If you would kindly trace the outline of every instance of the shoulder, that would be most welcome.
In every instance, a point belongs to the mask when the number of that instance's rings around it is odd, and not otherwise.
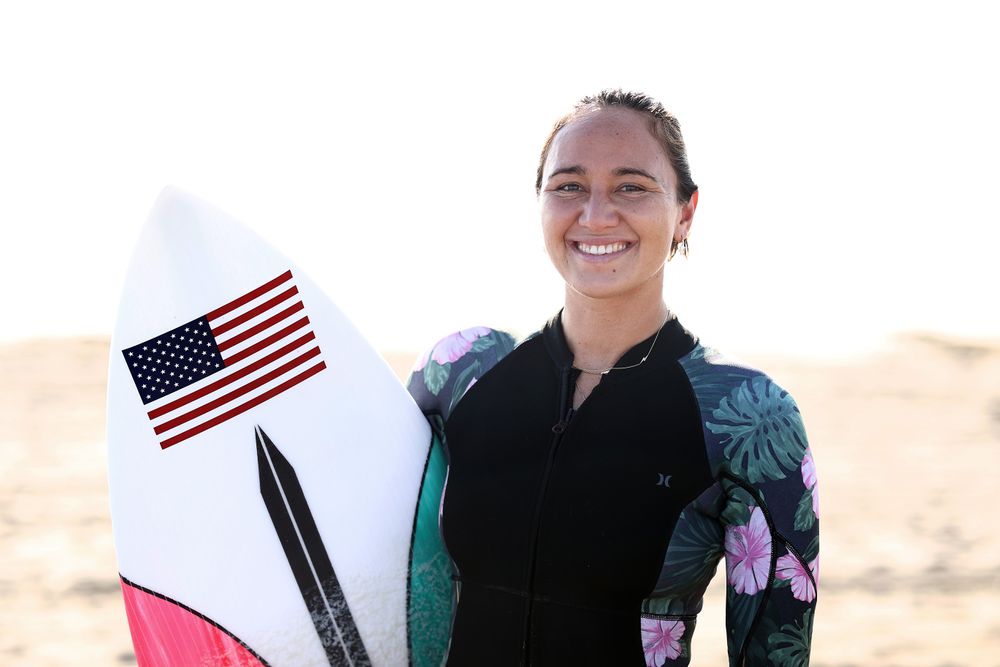
[[[466,391],[516,347],[513,335],[504,331],[482,326],[477,326],[461,330],[444,337],[424,352],[417,360],[407,384],[408,390],[426,414],[439,414],[445,421]]]
[[[808,448],[801,412],[792,395],[763,371],[729,357],[699,343],[692,351],[678,360],[688,377],[698,405],[707,448],[714,473],[728,472],[752,484],[783,479],[791,472],[801,467]]]

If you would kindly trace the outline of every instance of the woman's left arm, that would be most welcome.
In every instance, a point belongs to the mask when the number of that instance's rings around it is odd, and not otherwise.
[[[727,599],[727,631],[730,665],[739,667],[773,665],[779,667],[803,667],[808,665],[817,592],[819,553],[818,489],[815,465],[799,407],[790,394],[762,372],[733,361],[700,344],[679,362],[688,376],[697,402],[711,472],[722,492],[713,513],[722,530],[717,531],[726,557]]]
[[[748,666],[803,667],[808,666],[817,593],[819,554],[818,490],[814,459],[807,442],[801,415],[791,396],[763,375],[750,386],[757,410],[748,413],[744,404],[740,410],[740,426],[725,423],[736,414],[717,409],[715,429],[726,435],[721,444],[730,454],[728,469],[720,473],[720,482],[727,495],[722,517],[725,528],[725,544],[727,587],[727,630],[731,665]]]

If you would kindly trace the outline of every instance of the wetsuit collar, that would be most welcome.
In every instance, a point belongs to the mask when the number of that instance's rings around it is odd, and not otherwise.
[[[650,354],[650,358],[644,366],[649,364],[656,358],[668,359],[672,361],[680,358],[690,352],[697,345],[697,340],[679,322],[672,312],[661,332],[655,347]],[[542,332],[543,340],[550,356],[559,370],[572,367],[574,356],[568,345],[561,321],[562,309],[545,324]],[[647,352],[656,333],[627,350],[614,366],[622,366],[638,363]]]

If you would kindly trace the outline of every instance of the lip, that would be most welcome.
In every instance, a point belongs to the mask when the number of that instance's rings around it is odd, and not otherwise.
[[[638,245],[636,241],[632,241],[624,239],[577,239],[575,240],[568,240],[567,244],[574,255],[588,262],[603,263],[609,262],[621,257],[629,253]],[[618,243],[623,243],[627,244],[625,248],[615,252],[597,255],[584,252],[579,248],[578,244],[600,246],[612,245]]]

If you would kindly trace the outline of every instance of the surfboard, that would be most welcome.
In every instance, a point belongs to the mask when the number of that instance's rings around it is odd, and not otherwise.
[[[389,368],[341,312],[299,268],[231,216],[178,189],[163,191],[142,229],[126,278],[110,352],[107,425],[110,498],[115,544],[127,618],[139,667],[189,665],[304,667],[316,665],[406,665],[412,663],[408,602],[415,510],[431,441],[428,423]]]

